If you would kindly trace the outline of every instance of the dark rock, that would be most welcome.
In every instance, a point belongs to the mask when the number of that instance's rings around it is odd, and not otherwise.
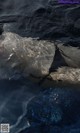
[[[79,35],[79,22],[80,14],[78,13],[80,10],[80,9],[79,5],[64,5],[59,4],[57,0],[45,0],[39,1],[41,0],[32,1],[34,0],[28,1],[24,1],[26,0],[21,1],[17,0],[17,3],[16,0],[12,0],[14,1],[12,2],[9,0],[5,0],[0,2],[1,6],[0,11],[1,9],[0,16],[0,24],[1,22],[4,26],[4,30],[7,31],[14,32],[22,36],[33,37],[38,37],[47,39],[48,36],[48,39],[56,39],[68,36],[73,36],[75,37],[77,33],[78,37]],[[56,27],[56,32],[55,30],[51,31]],[[75,28],[76,30],[76,34],[75,33]]]

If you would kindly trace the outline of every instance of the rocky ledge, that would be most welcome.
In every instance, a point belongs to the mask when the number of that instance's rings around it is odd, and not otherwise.
[[[24,37],[22,37],[14,33],[8,32],[4,32],[0,37],[0,79],[17,79],[23,77],[27,77],[32,80],[35,81],[37,80],[38,83],[42,83],[47,80],[46,79],[52,82],[53,81],[64,81],[71,82],[75,83],[80,82],[80,71],[79,67],[77,67],[73,66],[73,63],[72,64],[71,61],[74,62],[75,65],[75,63],[72,54],[71,55],[71,57],[73,60],[70,61],[69,62],[69,58],[70,54],[67,54],[70,52],[67,52],[66,47],[66,45],[64,50],[63,47],[60,43],[60,45],[55,45],[55,42],[51,42],[46,40],[41,40]],[[77,52],[78,50],[78,54],[77,57],[78,57],[79,53],[79,49],[74,47],[74,50],[73,48],[71,49],[72,46],[68,46],[67,48],[72,50],[72,52],[76,49]],[[79,58],[74,58],[78,61],[76,62],[80,62],[78,59]],[[68,56],[65,56],[65,55],[69,55]],[[64,56],[64,52],[65,54]],[[79,64],[77,65],[79,66]]]

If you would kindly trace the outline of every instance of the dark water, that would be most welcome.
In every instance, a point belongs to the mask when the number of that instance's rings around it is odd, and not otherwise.
[[[14,81],[16,80],[11,81],[7,80],[1,80],[0,83],[0,123],[10,123],[11,129],[10,133],[16,132],[16,133],[23,128],[27,127],[28,126],[28,122],[27,118],[23,118],[26,113],[27,109],[27,105],[32,98],[38,93],[39,93],[40,89],[38,86],[32,84],[30,81],[26,80],[20,80]]]
[[[0,123],[10,123],[11,129],[10,128],[10,133],[46,133],[44,132],[49,133],[79,133],[80,131],[80,92],[79,88],[66,88],[68,87],[62,88],[55,88],[45,89],[45,90],[40,88],[39,86],[32,84],[30,81],[26,80],[10,81],[4,80],[6,81],[0,81]]]
[[[51,89],[49,87],[46,91],[42,91],[41,87],[31,83],[30,81],[22,79],[18,80],[1,80],[0,83],[0,123],[10,123],[11,127],[11,129],[10,133],[80,133],[80,93],[79,86],[77,89],[71,88],[55,88],[55,87]],[[72,5],[66,5],[58,4],[57,0],[11,0],[0,0],[0,35],[4,32],[9,32],[16,33],[23,37],[38,37],[39,39],[58,40],[63,40],[61,41],[70,40],[76,40],[80,41],[80,5],[76,4]]]

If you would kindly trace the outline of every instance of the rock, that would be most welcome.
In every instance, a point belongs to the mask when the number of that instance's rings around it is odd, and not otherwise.
[[[2,75],[4,77],[9,76],[7,77],[11,77],[9,78],[19,75],[24,76],[28,76],[32,74],[33,75],[38,77],[44,75],[48,74],[49,73],[49,69],[52,63],[54,56],[55,52],[55,48],[54,43],[49,42],[47,41],[34,39],[25,37],[26,38],[21,37],[18,35],[13,33],[7,32],[2,34],[0,41],[0,69],[1,73],[0,74],[0,79]]]
[[[80,19],[79,19],[75,22],[74,27],[80,30]]]
[[[76,68],[80,68],[80,43],[78,41],[76,42],[77,41],[73,42],[75,41],[71,42],[72,41],[62,44],[57,45],[61,54],[68,66]]]
[[[55,72],[52,72],[50,75],[53,81],[64,81],[70,83],[80,83],[80,69],[78,68],[64,67],[60,67],[62,68],[57,68],[59,69]]]
[[[41,77],[43,77],[48,74],[50,73],[51,79],[46,76],[46,77],[43,81],[43,82],[47,79],[55,81],[65,81],[72,82],[77,83],[75,82],[80,82],[80,68],[79,70],[80,65],[80,61],[79,59],[80,55],[79,43],[73,43],[75,44],[74,47],[72,42],[62,44],[62,43],[57,44],[59,51],[56,51],[55,44],[52,42],[45,40],[39,40],[25,37],[21,37],[18,35],[14,33],[8,32],[4,32],[0,37],[0,79],[7,79],[5,78],[14,79],[18,79],[22,77],[27,77],[33,81],[36,82],[33,80],[37,79],[37,82],[39,82]],[[66,65],[70,66],[68,67],[64,66]],[[66,64],[64,63],[65,61],[66,63]],[[56,70],[56,72],[53,71]],[[64,60],[61,59],[63,58]],[[59,53],[60,51],[60,55]]]
[[[0,23],[2,23],[5,31],[14,32],[22,36],[33,37],[38,37],[51,39],[53,39],[51,40],[59,38],[58,39],[69,36],[72,37],[73,33],[76,37],[75,33],[75,29],[76,23],[74,27],[74,23],[80,18],[80,13],[79,15],[80,10],[80,6],[78,5],[68,5],[66,6],[65,4],[61,5],[57,0],[38,0],[32,1],[34,0],[28,1],[22,0],[24,1],[18,0],[13,0],[13,2],[9,0],[3,0],[5,1],[0,1],[1,6],[0,11]],[[76,32],[79,32],[77,29],[76,30]],[[5,25],[7,26],[4,26]]]

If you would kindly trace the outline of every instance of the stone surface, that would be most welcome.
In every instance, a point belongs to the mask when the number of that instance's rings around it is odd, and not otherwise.
[[[80,67],[80,59],[79,61],[80,53],[80,24],[79,26],[80,20],[80,5],[66,5],[58,4],[58,0],[0,0],[0,60],[0,79],[13,79],[11,80],[0,80],[0,123],[10,123],[11,127],[10,133],[53,133],[80,133],[80,89],[79,91],[80,86],[75,85],[78,89],[73,86],[69,91],[69,84],[65,84],[66,88],[58,86],[59,81],[72,81],[74,84],[76,81],[80,82],[80,69],[76,68],[66,68],[68,67],[59,68],[56,72],[52,73],[48,76],[46,76],[44,85],[47,90],[48,86],[50,89],[53,83],[53,88],[43,92],[43,88],[39,88],[39,86],[33,85],[29,80],[22,78],[27,76],[37,79],[39,83],[44,75],[48,74],[51,66],[54,65],[54,58],[55,50],[54,41],[62,42],[59,45],[59,51],[66,62],[69,66],[74,67]],[[55,62],[58,67],[54,67],[55,69],[60,66],[61,58],[56,58]],[[57,81],[57,86],[55,90],[55,81]],[[75,40],[78,40],[73,43],[71,43]],[[39,40],[35,39],[37,36]],[[20,77],[23,80],[19,80]],[[53,42],[49,42],[52,40]],[[16,79],[17,81],[13,80]]]
[[[49,73],[50,68],[55,66],[56,72],[51,72],[51,74],[50,74],[52,79],[50,80],[54,80],[59,81],[57,80],[72,82],[80,82],[80,70],[78,67],[79,67],[80,63],[79,56],[80,55],[79,43],[78,45],[74,45],[74,47],[72,47],[73,44],[69,43],[71,42],[67,43],[61,44],[61,42],[57,44],[57,46],[61,55],[64,59],[66,63],[69,67],[62,67],[59,62],[61,62],[61,59],[58,53],[58,58],[55,57],[55,51],[56,51],[55,44],[55,43],[45,40],[40,40],[24,37],[20,37],[19,35],[9,32],[4,32],[0,37],[0,79],[17,79],[21,77],[27,77],[27,76],[31,79],[30,75],[31,77],[32,75],[34,79],[37,78],[39,82],[40,80],[39,76],[40,77],[43,77]],[[55,58],[55,62],[54,63],[54,58]],[[72,68],[70,67],[74,67],[75,68]],[[46,78],[48,78],[47,76]],[[60,67],[62,68],[59,68]]]
[[[70,67],[80,67],[80,58],[79,60],[80,55],[79,48],[75,47],[75,43],[77,46],[77,41],[79,44],[80,40],[80,24],[79,26],[80,18],[80,13],[79,15],[80,9],[80,5],[67,5],[63,4],[63,5],[59,4],[57,0],[37,0],[33,1],[33,0],[29,1],[23,0],[13,0],[13,2],[9,0],[3,0],[5,1],[0,1],[1,6],[0,11],[0,27],[1,34],[3,30],[5,32],[2,36],[3,36],[3,44],[5,41],[6,48],[7,50],[10,46],[6,44],[9,42],[9,43],[13,42],[13,44],[10,44],[13,49],[12,52],[9,49],[6,53],[4,50],[4,56],[5,54],[6,58],[4,57],[1,59],[5,60],[8,59],[7,64],[4,60],[2,65],[1,63],[1,67],[0,72],[2,76],[3,74],[6,78],[8,73],[8,77],[13,78],[13,74],[14,72],[17,78],[21,75],[25,75],[30,73],[34,75],[40,76],[43,75],[48,74],[50,66],[53,61],[55,52],[54,48],[54,44],[47,41],[40,41],[43,45],[43,46],[38,47],[40,46],[39,41],[32,39],[30,38],[37,37],[43,40],[49,40],[62,41],[59,45],[59,50],[65,61]],[[72,38],[72,41],[77,40],[71,47],[71,42],[68,41]],[[58,67],[55,64],[55,68],[61,67],[60,66],[59,61],[56,63]],[[33,43],[35,43],[36,47],[36,54],[31,51],[35,51],[33,47],[35,47]],[[26,43],[29,42],[31,46],[28,51],[26,47],[30,46]],[[2,55],[3,51],[2,53],[3,46],[1,46],[0,49],[1,53],[0,55]],[[19,36],[31,37],[29,38],[23,38]],[[14,47],[18,47],[16,49],[16,55],[15,52]],[[6,64],[6,66],[5,70],[3,70],[4,68],[4,64]],[[65,43],[68,42],[68,47],[64,42],[65,40]],[[47,47],[44,46],[46,42]],[[20,44],[24,42],[23,46]],[[28,55],[28,58],[26,58],[26,55]],[[39,54],[39,57],[35,56]],[[43,67],[43,61],[45,65]],[[18,46],[13,46],[16,44]],[[45,55],[49,57],[44,57]],[[41,52],[39,48],[40,48],[41,47]],[[48,52],[47,49],[48,49],[50,50]],[[65,44],[64,45],[61,45],[61,44]],[[24,48],[22,47],[25,47],[25,51]],[[46,49],[44,50],[42,50],[42,49]],[[19,34],[20,36],[17,35]],[[16,62],[15,60],[16,57]],[[7,70],[7,75],[6,73]]]
[[[52,79],[52,80],[59,81],[63,81],[68,82],[71,83],[69,82],[74,83],[80,83],[80,69],[78,68],[74,69],[76,68],[65,67],[61,67],[63,68],[59,68],[56,72],[52,72],[50,75]]]
[[[71,41],[69,42],[65,42],[67,43],[57,45],[61,54],[68,66],[75,68],[80,68],[80,42],[78,41]]]
[[[79,23],[80,13],[79,15],[80,9],[80,5],[76,4],[70,5],[60,4],[59,5],[58,0],[34,0],[36,1],[30,0],[22,0],[13,0],[13,2],[9,0],[5,1],[7,0],[2,1],[2,0],[0,2],[1,6],[0,11],[0,22],[1,24],[2,22],[4,31],[11,31],[19,34],[22,36],[38,37],[42,38],[55,39],[57,38],[58,39],[65,37],[74,37],[78,36],[79,37],[80,28]]]
[[[44,40],[40,40],[40,41],[36,39],[28,38],[25,37],[25,38],[19,36],[19,35],[8,32],[6,33],[4,33],[0,38],[0,70],[0,78],[2,75],[5,79],[7,77],[5,76],[12,78],[10,77],[14,77],[16,74],[16,78],[18,75],[25,76],[29,76],[31,74],[38,77],[44,75],[48,74],[49,73],[49,69],[52,63],[54,56],[55,52],[55,48],[54,43],[49,42]]]

